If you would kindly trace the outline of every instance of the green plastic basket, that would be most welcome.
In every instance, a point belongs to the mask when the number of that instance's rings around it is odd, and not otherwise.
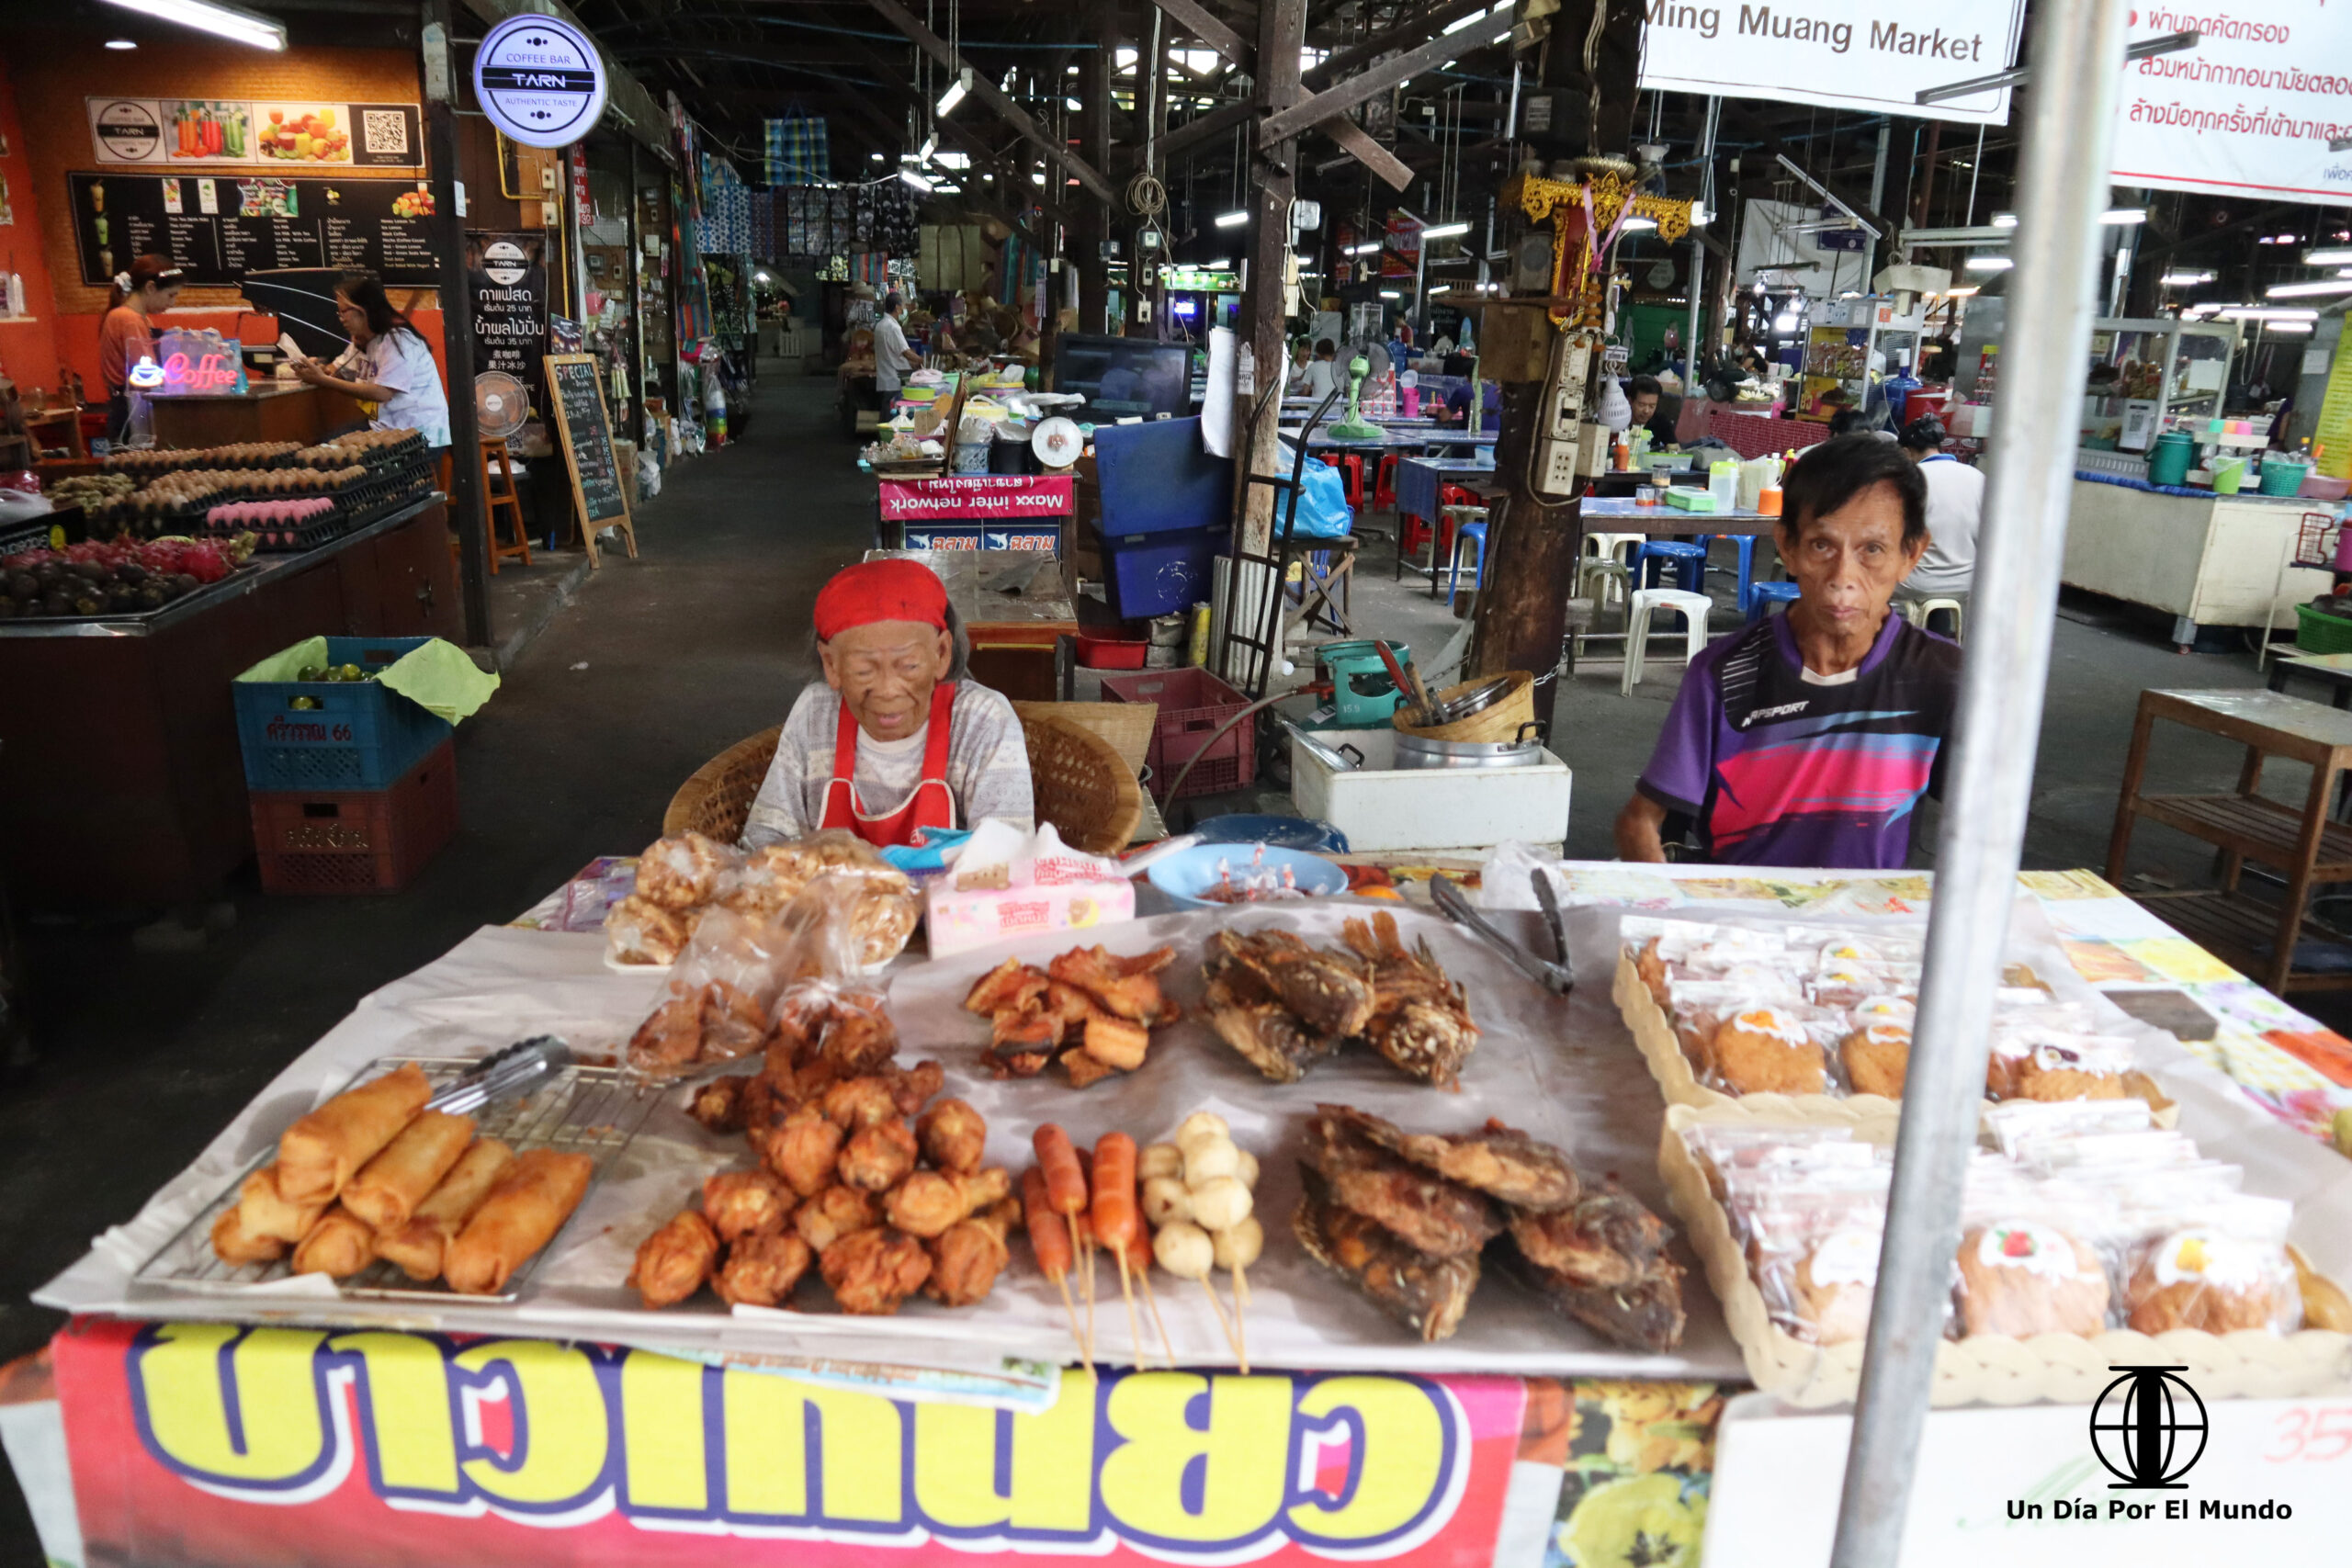
[[[2295,646],[2302,651],[2323,654],[2352,653],[2352,619],[2317,610],[2308,604],[2300,603],[2295,605],[2299,622]]]

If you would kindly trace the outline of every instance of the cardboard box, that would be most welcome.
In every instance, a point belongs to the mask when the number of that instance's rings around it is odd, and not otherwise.
[[[1062,931],[1080,932],[1135,918],[1135,889],[1127,880],[958,892],[951,877],[943,876],[931,884],[926,892],[928,953],[935,959],[1015,938]]]

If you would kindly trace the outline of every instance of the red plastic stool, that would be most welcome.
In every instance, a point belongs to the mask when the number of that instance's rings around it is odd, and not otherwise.
[[[1374,504],[1377,508],[1393,509],[1396,502],[1395,484],[1399,458],[1397,455],[1391,453],[1381,456],[1377,465],[1374,490]]]

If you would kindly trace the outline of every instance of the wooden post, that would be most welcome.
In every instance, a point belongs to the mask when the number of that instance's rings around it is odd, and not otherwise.
[[[1470,674],[1480,675],[1521,669],[1533,671],[1542,684],[1566,659],[1566,604],[1582,534],[1578,505],[1537,495],[1528,483],[1540,431],[1542,382],[1503,383],[1495,463],[1505,491],[1490,507],[1486,587],[1478,593]],[[1550,717],[1539,703],[1539,716]]]
[[[1260,140],[1253,128],[1252,164],[1250,173],[1251,229],[1240,348],[1251,366],[1250,396],[1236,405],[1253,413],[1260,400],[1271,397],[1279,404],[1285,375],[1286,265],[1290,243],[1290,212],[1295,187],[1296,139]],[[1280,113],[1300,98],[1300,56],[1305,39],[1306,0],[1265,0],[1260,12],[1256,108],[1261,118]],[[1237,545],[1245,553],[1264,554],[1271,547],[1274,492],[1265,486],[1246,487]],[[1250,418],[1247,471],[1268,475],[1276,471],[1276,421]]]
[[[1098,168],[1108,168],[1112,138],[1112,85],[1118,31],[1117,7],[1106,5],[1099,8],[1095,34],[1098,46],[1082,58],[1080,79],[1082,85],[1080,134],[1082,153]],[[1090,197],[1083,200],[1083,220],[1078,231],[1080,289],[1078,331],[1089,333],[1107,333],[1108,260],[1102,253],[1116,231],[1117,211],[1113,203]]]
[[[473,396],[475,372],[470,303],[464,252],[463,220],[459,215],[455,186],[458,164],[455,75],[451,53],[450,0],[421,0],[423,65],[430,186],[435,205],[438,295],[443,316],[451,441],[449,506],[459,531],[461,590],[468,645],[478,648],[491,646],[492,635],[488,600],[489,552],[486,510],[481,490],[481,463]]]

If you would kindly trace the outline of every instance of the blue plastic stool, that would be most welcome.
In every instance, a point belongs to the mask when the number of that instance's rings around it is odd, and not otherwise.
[[[1484,522],[1464,522],[1459,526],[1449,565],[1446,596],[1449,604],[1453,600],[1458,581],[1459,556],[1465,542],[1476,546],[1473,577],[1475,590],[1483,586],[1483,574],[1485,546],[1488,525]]]
[[[1780,581],[1753,582],[1749,590],[1747,620],[1751,623],[1768,616],[1773,604],[1788,605],[1800,597],[1800,586],[1794,582]]]
[[[1755,550],[1758,536],[1750,535],[1701,536],[1697,541],[1703,548],[1710,548],[1717,537],[1728,539],[1737,549],[1738,562],[1736,573],[1735,608],[1744,613],[1747,607],[1752,582]]]
[[[1703,543],[1668,539],[1650,539],[1635,547],[1630,577],[1635,589],[1662,585],[1665,570],[1670,567],[1675,572],[1676,585],[1687,592],[1703,592],[1703,572],[1707,550]],[[1654,563],[1661,569],[1657,578],[1651,577],[1647,569]]]

